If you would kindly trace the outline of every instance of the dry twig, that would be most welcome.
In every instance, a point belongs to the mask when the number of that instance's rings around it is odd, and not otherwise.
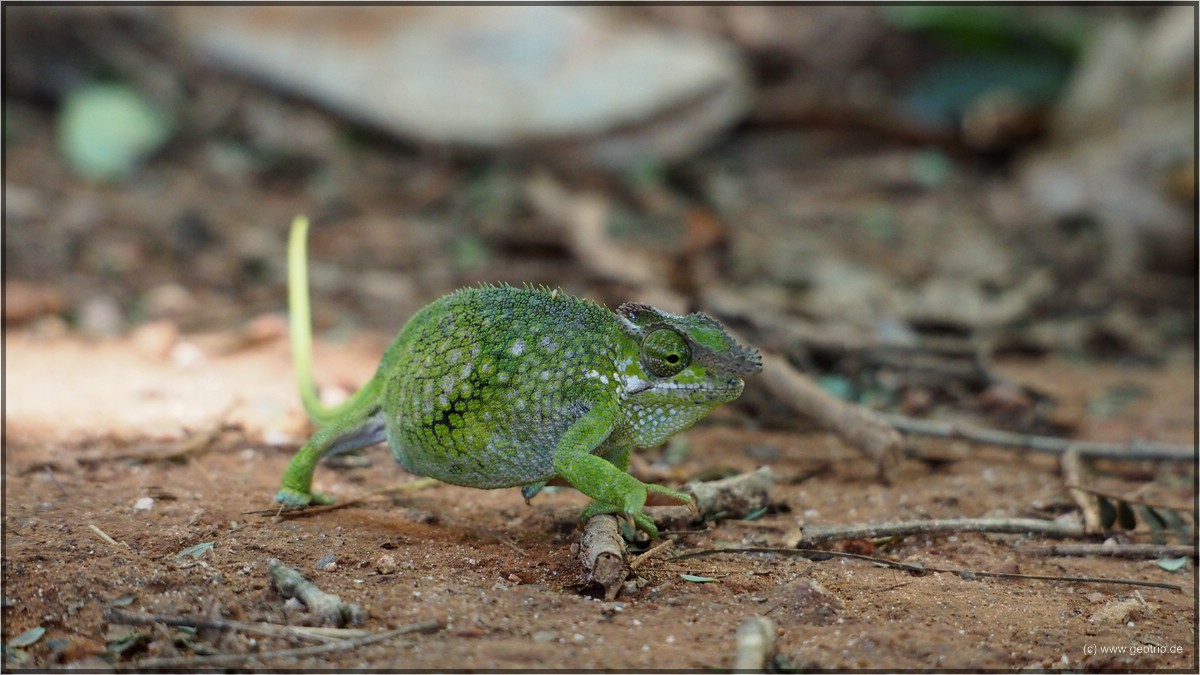
[[[652,548],[647,550],[636,557],[629,564],[630,571],[635,571],[648,561],[672,548],[674,543],[673,540],[667,539]]]
[[[285,597],[296,597],[302,602],[316,615],[328,624],[339,627],[349,624],[358,624],[365,621],[367,612],[357,605],[343,602],[339,596],[327,593],[321,590],[297,571],[284,565],[278,559],[270,559],[269,566],[272,581]]]
[[[326,643],[369,636],[374,633],[368,630],[284,625],[267,623],[249,623],[203,617],[175,616],[129,612],[115,608],[109,608],[104,613],[104,618],[107,622],[128,625],[138,625],[161,624],[175,626],[189,626],[202,629],[229,630],[266,636],[287,638],[296,637],[321,641]]]
[[[1113,443],[1075,440],[1053,437],[1013,433],[954,423],[925,420],[894,414],[879,414],[880,419],[903,433],[926,436],[961,440],[974,443],[1018,448],[1053,454],[1062,454],[1073,448],[1082,456],[1111,459],[1142,460],[1157,460],[1187,462],[1197,462],[1197,450],[1195,445],[1164,443],[1155,443],[1133,440],[1128,443]]]
[[[1088,534],[1081,524],[1029,518],[952,518],[839,525],[811,525],[803,527],[802,536],[796,547],[810,547],[845,539],[868,539],[925,534],[942,534],[972,532],[984,533],[1033,534],[1062,537],[1082,537]]]
[[[147,659],[127,664],[118,664],[114,667],[119,670],[145,671],[150,670],[177,670],[182,671],[218,667],[230,667],[252,659],[261,661],[277,659],[299,658],[346,650],[350,650],[413,633],[426,633],[440,630],[443,626],[442,622],[434,620],[423,622],[392,630],[326,644],[267,652]]]
[[[1028,553],[1051,556],[1101,556],[1144,559],[1189,557],[1198,558],[1198,547],[1194,545],[1121,544],[1057,544],[1040,548],[1024,549]]]
[[[193,456],[198,456],[212,449],[216,440],[224,431],[238,428],[237,424],[228,421],[229,416],[237,403],[228,407],[202,428],[176,441],[165,444],[155,444],[136,451],[119,453],[115,455],[105,452],[89,452],[77,456],[76,460],[81,466],[90,467],[109,462],[126,461],[148,464],[178,461]]]
[[[681,490],[695,497],[697,513],[700,517],[711,517],[719,515],[728,518],[740,517],[767,506],[769,501],[769,491],[774,481],[774,475],[769,467],[763,466],[753,471],[718,480],[701,482],[695,481],[685,484]]]
[[[128,549],[130,548],[128,544],[124,542],[118,542],[109,535],[94,524],[88,524],[88,528],[102,540],[111,545],[116,546],[124,545]]]
[[[1074,486],[1083,485],[1086,481],[1087,472],[1079,452],[1072,447],[1062,455],[1060,463],[1064,479],[1068,486],[1068,492],[1071,498],[1079,508],[1083,516],[1085,532],[1093,534],[1102,533],[1104,529],[1100,512],[1098,500],[1090,496],[1086,491]]]
[[[763,376],[769,389],[796,410],[836,433],[876,462],[877,475],[885,484],[891,484],[894,480],[902,453],[902,439],[899,433],[875,413],[832,396],[790,365],[784,358],[768,353],[763,355]]]
[[[729,549],[713,549],[693,552],[677,556],[670,560],[679,560],[723,553],[754,554],[760,553],[775,554],[791,557],[800,557],[813,560],[822,560],[835,557],[863,560],[884,566],[920,574],[932,572],[954,574],[966,579],[981,577],[1083,583],[1099,583],[1159,588],[1182,592],[1182,588],[1178,585],[1138,580],[1092,577],[1037,575],[940,568],[847,552],[818,549],[793,548],[731,548]]]
[[[590,573],[593,580],[604,588],[606,601],[615,599],[626,577],[628,570],[624,561],[625,545],[616,516],[602,514],[590,518],[586,523],[580,543],[579,560]]]
[[[776,634],[776,627],[773,621],[763,616],[755,616],[742,623],[737,632],[737,645],[732,669],[736,672],[748,671],[759,672],[767,670],[775,648]]]

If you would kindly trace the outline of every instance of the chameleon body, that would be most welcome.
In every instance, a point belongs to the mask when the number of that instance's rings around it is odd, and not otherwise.
[[[689,495],[638,480],[627,472],[631,448],[656,446],[743,392],[743,376],[761,370],[760,354],[737,344],[716,321],[701,313],[679,316],[629,302],[612,312],[601,305],[554,290],[493,285],[462,289],[436,300],[413,316],[386,351],[373,378],[345,403],[330,411],[319,404],[311,370],[311,328],[305,264],[306,221],[299,217],[293,225],[289,246],[289,279],[291,326],[296,371],[305,408],[321,427],[298,452],[286,470],[276,500],[288,508],[331,501],[311,488],[313,472],[321,457],[386,441],[397,462],[409,472],[458,485],[482,488],[520,487],[527,500],[557,476],[594,500],[580,518],[602,513],[619,513],[656,538],[658,530],[642,510],[649,490],[692,505]]]

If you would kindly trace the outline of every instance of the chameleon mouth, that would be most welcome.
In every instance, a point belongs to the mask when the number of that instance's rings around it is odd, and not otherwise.
[[[711,394],[733,394],[735,397],[740,394],[744,387],[744,383],[740,378],[732,377],[722,383],[684,384],[665,382],[656,383],[652,382],[640,382],[638,386],[628,390],[629,395],[634,395],[647,392],[666,394],[692,394],[696,393]]]

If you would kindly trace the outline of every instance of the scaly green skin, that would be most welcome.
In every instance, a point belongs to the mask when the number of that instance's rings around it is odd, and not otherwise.
[[[294,357],[303,402],[311,417],[324,425],[295,456],[286,471],[276,500],[291,508],[331,500],[311,490],[313,471],[322,457],[386,440],[397,462],[409,472],[462,486],[493,488],[520,486],[528,500],[551,478],[559,477],[594,500],[580,518],[603,513],[620,513],[655,538],[658,530],[642,510],[649,490],[693,506],[689,495],[640,481],[627,473],[631,448],[656,446],[743,392],[743,376],[762,369],[758,353],[739,346],[716,321],[700,313],[679,316],[628,302],[612,312],[595,303],[546,289],[487,286],[460,290],[436,301],[413,316],[384,355],[374,377],[346,403],[330,411],[320,406],[313,383],[305,256],[306,220],[295,220],[289,245],[289,279]]]

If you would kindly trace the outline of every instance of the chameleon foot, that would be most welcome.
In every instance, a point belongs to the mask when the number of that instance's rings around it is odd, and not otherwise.
[[[334,503],[334,498],[319,492],[310,492],[302,491],[285,487],[280,489],[275,498],[275,501],[282,504],[285,509],[296,509],[303,508],[310,505],[328,505]]]
[[[659,531],[650,517],[640,510],[635,512],[626,511],[624,507],[593,502],[580,513],[579,522],[581,527],[593,516],[605,514],[611,514],[624,518],[634,527],[647,533],[651,539],[656,540],[660,538]]]

